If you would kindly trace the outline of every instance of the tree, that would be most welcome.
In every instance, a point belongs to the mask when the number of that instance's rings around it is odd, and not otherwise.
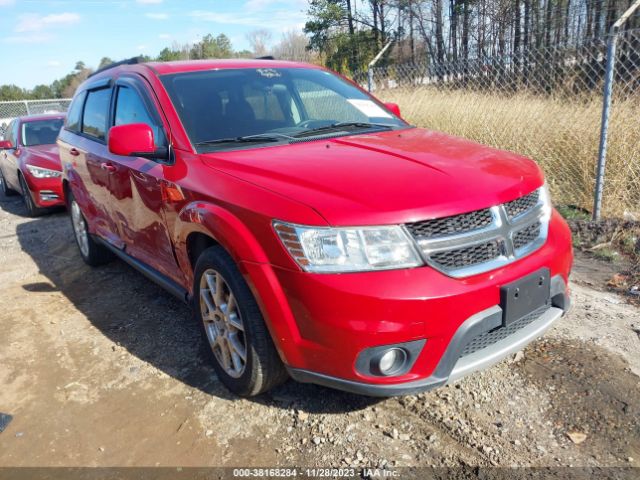
[[[270,41],[272,36],[268,30],[264,29],[259,29],[249,32],[246,36],[247,40],[253,52],[254,56],[259,57],[267,55],[268,51],[268,47],[267,45]]]
[[[309,18],[304,28],[304,32],[310,35],[308,49],[315,51],[326,58],[327,65],[339,71],[348,70],[355,71],[362,66],[358,63],[367,60],[371,50],[372,38],[369,31],[356,29],[355,22],[368,23],[366,19],[356,20],[353,14],[355,2],[344,0],[311,0],[307,14]]]
[[[25,90],[15,85],[2,85],[0,88],[0,101],[11,101],[20,100],[24,99],[28,97],[28,92]]]
[[[56,97],[53,92],[51,87],[47,85],[41,84],[33,88],[30,95],[31,99],[48,99]]]
[[[220,58],[228,58],[232,57],[234,53],[230,39],[224,34],[219,34],[216,38],[212,34],[208,34],[201,39],[201,41],[196,43],[191,47],[190,54],[190,58],[197,59]]]
[[[159,54],[157,58],[158,61],[163,61],[161,62],[180,60],[181,58],[181,52],[165,47]]]
[[[311,62],[315,60],[314,54],[308,49],[309,41],[305,35],[294,30],[290,30],[282,34],[281,40],[273,47],[272,52],[276,58],[281,59],[294,61]]]
[[[111,58],[107,57],[103,57],[100,61],[98,67],[98,69],[100,69],[112,64],[114,62]]]

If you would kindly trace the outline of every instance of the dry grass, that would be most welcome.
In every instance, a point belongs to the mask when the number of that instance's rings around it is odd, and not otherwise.
[[[591,211],[593,203],[593,192],[599,140],[602,104],[602,98],[597,96],[569,101],[520,93],[507,95],[468,91],[447,91],[428,87],[409,90],[397,89],[382,90],[375,93],[383,100],[398,103],[406,120],[416,125],[447,132],[499,148],[514,151],[536,160],[544,169],[556,203],[576,206]],[[640,212],[640,100],[636,98],[615,103],[612,112],[604,203],[603,207],[605,215],[620,215],[626,212]]]

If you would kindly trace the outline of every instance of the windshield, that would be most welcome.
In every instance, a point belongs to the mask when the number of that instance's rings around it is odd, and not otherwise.
[[[22,144],[25,146],[33,146],[51,144],[55,144],[59,132],[63,125],[64,120],[61,118],[52,118],[54,119],[27,121],[22,123]]]
[[[408,125],[362,91],[335,75],[323,70],[299,68],[249,68],[243,69],[224,69],[163,75],[162,80],[192,142],[199,151],[223,150],[254,147],[261,144],[271,145],[305,139],[323,138],[407,127]]]

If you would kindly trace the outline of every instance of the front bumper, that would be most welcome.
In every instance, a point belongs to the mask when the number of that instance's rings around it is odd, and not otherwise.
[[[401,270],[335,275],[311,274],[268,265],[243,262],[241,267],[260,304],[278,351],[294,379],[369,395],[399,395],[436,387],[496,362],[513,351],[517,351],[544,331],[568,308],[568,277],[572,263],[571,235],[566,223],[555,211],[551,218],[547,242],[536,252],[507,266],[478,275],[461,279],[454,279],[427,267]],[[555,285],[554,306],[507,342],[497,342],[493,348],[460,358],[460,348],[472,336],[496,327],[496,318],[501,317],[500,302],[500,288],[544,267],[548,269]],[[409,370],[399,375],[386,377],[363,374],[355,367],[359,354],[370,347],[426,340],[422,349]]]
[[[510,335],[470,354],[461,356],[464,347],[477,337],[500,326],[502,319],[502,309],[497,305],[466,319],[451,340],[434,373],[428,377],[410,382],[381,385],[347,380],[301,369],[288,368],[289,374],[297,381],[305,383],[313,383],[357,394],[380,397],[414,394],[432,389],[455,381],[474,372],[488,368],[521,349],[540,336],[557,320],[566,312],[559,305],[567,309],[570,304],[569,297],[565,295],[566,287],[560,276],[553,278],[553,287],[552,291],[553,305],[534,320],[515,331]]]
[[[43,208],[61,206],[65,204],[65,202],[61,178],[34,178],[31,174],[23,172],[24,177],[32,195],[32,198],[37,207]]]

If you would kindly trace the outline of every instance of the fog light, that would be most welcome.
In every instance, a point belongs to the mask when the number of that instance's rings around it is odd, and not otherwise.
[[[44,201],[53,201],[59,199],[58,195],[52,191],[42,190],[44,191],[40,191],[39,195],[41,200]]]
[[[399,348],[391,348],[382,354],[379,358],[377,367],[381,374],[388,376],[402,369],[406,361],[406,354],[404,350]]]

